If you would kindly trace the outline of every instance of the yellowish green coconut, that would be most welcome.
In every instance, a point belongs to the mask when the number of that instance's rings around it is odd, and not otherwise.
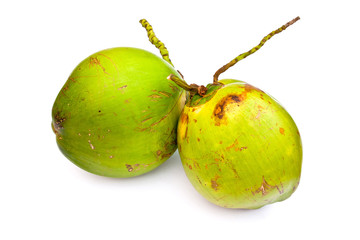
[[[95,174],[111,177],[131,177],[143,174],[157,167],[169,158],[177,148],[176,141],[176,131],[178,119],[185,102],[185,92],[175,84],[167,81],[167,77],[170,73],[182,78],[173,67],[165,47],[153,34],[151,26],[143,19],[142,24],[153,37],[149,40],[159,48],[164,59],[144,50],[133,48],[114,48],[101,51],[91,55],[81,62],[73,71],[58,95],[52,109],[52,126],[55,133],[57,143],[62,153],[75,164],[85,170]]]
[[[168,77],[189,92],[192,97],[186,104],[179,120],[177,141],[180,155],[185,172],[188,178],[197,191],[209,201],[222,207],[233,208],[255,209],[265,205],[287,199],[296,189],[300,180],[302,160],[302,147],[300,135],[295,123],[286,110],[273,98],[261,90],[244,82],[232,79],[217,80],[219,75],[238,61],[255,52],[269,39],[275,34],[280,32],[297,20],[297,18],[265,37],[261,43],[250,51],[240,55],[235,59],[220,69],[214,76],[214,82],[206,87],[193,84],[188,86],[182,79],[172,75]]]

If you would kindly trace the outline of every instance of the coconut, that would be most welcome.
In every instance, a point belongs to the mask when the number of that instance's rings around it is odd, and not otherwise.
[[[176,141],[176,131],[178,119],[185,102],[185,92],[175,84],[167,81],[166,77],[170,74],[174,74],[181,79],[180,74],[174,69],[163,44],[153,35],[152,44],[156,40],[157,47],[162,51],[163,59],[147,51],[135,48],[113,48],[100,51],[88,57],[79,64],[73,71],[58,95],[52,108],[52,126],[56,136],[57,143],[62,153],[75,164],[85,170],[95,174],[111,177],[130,177],[140,175],[155,169],[172,155],[177,148]],[[143,19],[142,24],[147,27],[148,32],[153,30],[147,22]]]
[[[287,199],[296,190],[300,180],[302,160],[302,144],[298,129],[294,121],[286,110],[272,97],[263,91],[247,83],[232,79],[217,80],[219,75],[237,62],[258,50],[269,39],[274,35],[284,30],[298,19],[298,17],[265,37],[258,46],[239,56],[221,68],[215,73],[213,83],[205,87],[194,84],[189,85],[174,75],[168,77],[190,93],[191,97],[186,104],[179,120],[177,141],[181,159],[186,175],[197,191],[209,201],[222,207],[252,209],[259,208],[265,205]]]

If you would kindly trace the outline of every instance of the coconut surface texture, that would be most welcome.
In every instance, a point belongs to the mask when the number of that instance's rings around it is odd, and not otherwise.
[[[287,199],[296,189],[300,179],[302,159],[302,146],[299,132],[292,118],[282,106],[270,96],[262,91],[244,82],[229,79],[219,81],[225,86],[208,89],[208,93],[202,98],[193,97],[185,106],[179,121],[177,138],[180,156],[187,176],[198,192],[211,202],[222,207],[233,208],[256,209],[268,204]]]
[[[169,73],[181,77],[170,64],[150,52],[134,48],[112,48],[95,53],[84,60],[75,68],[58,95],[52,109],[52,126],[56,136],[57,143],[62,153],[75,164],[85,170],[95,174],[111,177],[131,177],[146,173],[157,167],[169,158],[177,148],[176,141],[176,131],[178,119],[185,103],[185,92],[175,84],[166,79]]]

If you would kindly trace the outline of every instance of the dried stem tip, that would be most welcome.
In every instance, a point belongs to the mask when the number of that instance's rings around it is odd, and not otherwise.
[[[190,92],[190,96],[192,96],[196,94],[196,93],[200,95],[200,96],[204,96],[206,93],[207,92],[207,88],[204,86],[203,85],[199,86],[196,84],[188,84],[183,80],[176,76],[172,74],[171,74],[166,78],[176,83],[177,85],[185,90]]]
[[[160,41],[156,36],[154,32],[152,27],[146,19],[141,19],[140,22],[142,26],[146,29],[148,36],[150,42],[157,48],[158,48],[163,59],[173,66],[174,66],[171,61],[169,57],[169,53],[163,42]]]
[[[247,52],[241,54],[227,64],[220,68],[214,75],[214,77],[213,82],[216,83],[218,82],[218,78],[220,74],[224,72],[229,68],[236,64],[239,61],[254,53],[262,47],[265,43],[267,41],[275,35],[281,32],[294,23],[300,19],[300,17],[296,17],[296,18],[290,21],[281,27],[276,30],[273,31],[262,39],[260,43],[261,44],[259,44]]]

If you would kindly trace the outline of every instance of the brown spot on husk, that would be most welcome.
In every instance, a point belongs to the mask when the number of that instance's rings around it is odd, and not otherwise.
[[[123,93],[124,93],[125,88],[127,88],[127,85],[125,85],[120,87],[116,90],[122,91],[120,92]]]
[[[101,64],[98,58],[96,57],[90,57],[90,67],[97,66],[98,66],[102,69],[105,74],[110,74],[108,73],[107,73],[105,69]]]
[[[219,184],[218,185],[217,180],[221,177],[217,175],[215,177],[211,179],[211,186],[216,192],[218,190]]]
[[[188,124],[188,119],[189,119],[188,115],[183,113],[182,115],[181,113],[181,119],[180,117],[181,123],[185,123]]]
[[[216,123],[215,124],[216,126],[220,126],[221,122],[225,122],[220,120],[225,120],[225,116],[226,110],[227,105],[235,103],[239,103],[244,100],[242,95],[237,95],[231,94],[220,100],[220,101],[215,107],[213,113],[213,115],[215,118]]]
[[[54,117],[54,120],[52,125],[54,133],[58,133],[60,130],[64,128],[63,125],[63,124],[66,120],[67,119],[63,116],[62,116],[60,112],[57,112]]]
[[[227,152],[228,151],[232,149],[234,149],[236,151],[241,151],[245,149],[247,149],[247,148],[246,146],[240,147],[236,146],[239,144],[237,139],[236,139],[233,144],[227,147],[226,148]]]
[[[231,105],[232,106],[236,107],[247,98],[247,93],[254,90],[257,91],[264,93],[259,89],[248,84],[244,84],[246,85],[239,88],[245,89],[240,94],[236,93],[231,93],[228,95],[222,98],[215,107],[213,113],[213,115],[215,119],[215,125],[218,126],[225,123],[226,125],[226,113],[229,109]]]
[[[263,197],[264,196],[266,195],[274,189],[277,189],[280,194],[284,193],[282,192],[284,191],[281,191],[277,185],[274,186],[269,184],[265,179],[264,175],[262,178],[263,180],[261,186],[253,192],[252,192],[254,196],[257,193],[261,193]]]
[[[133,171],[133,167],[131,165],[127,164],[125,164],[128,170],[128,172],[132,172]]]
[[[283,135],[285,135],[285,132],[284,128],[279,128],[280,133]]]
[[[165,153],[161,155],[161,159],[169,158],[172,154],[171,152],[169,153]]]

